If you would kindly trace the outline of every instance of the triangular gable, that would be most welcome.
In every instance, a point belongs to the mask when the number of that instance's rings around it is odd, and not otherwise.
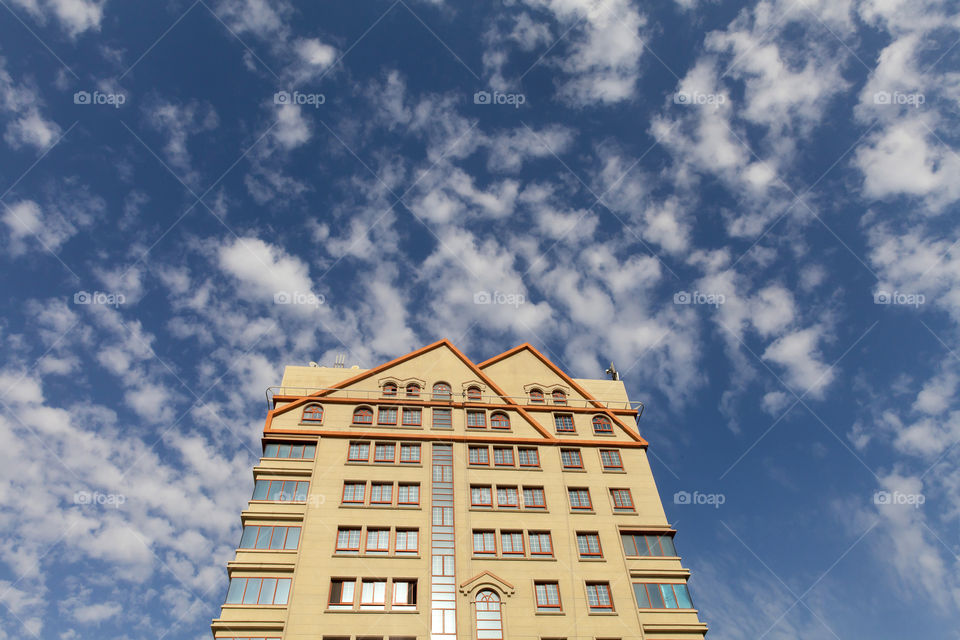
[[[622,421],[585,389],[571,378],[561,369],[553,363],[534,347],[528,343],[524,343],[507,351],[497,355],[479,364],[478,367],[483,370],[497,363],[507,359],[523,351],[527,351],[537,359],[585,399],[591,403],[601,413],[607,416],[616,424],[632,439],[643,444],[648,444],[645,439],[626,425]]]
[[[469,594],[475,590],[484,587],[493,587],[509,597],[515,592],[515,586],[488,570],[486,570],[463,582],[459,586],[460,592],[465,595]]]

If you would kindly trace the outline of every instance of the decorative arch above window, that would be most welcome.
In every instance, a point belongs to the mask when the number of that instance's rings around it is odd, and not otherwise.
[[[567,395],[563,390],[559,389],[552,390],[552,401],[554,405],[567,405]]]
[[[318,404],[310,404],[305,407],[302,414],[301,422],[319,423],[322,422],[323,416],[323,407]]]
[[[434,400],[451,400],[451,386],[445,382],[438,382],[433,385],[432,394]]]
[[[373,420],[373,412],[371,408],[367,407],[359,407],[353,411],[353,424],[372,424]]]
[[[477,593],[475,604],[475,616],[476,636],[477,640],[502,640],[503,636],[501,602],[500,596],[493,589],[483,589]]]
[[[613,432],[613,428],[610,419],[606,416],[597,415],[593,418],[592,423],[594,432],[600,434],[608,434]]]
[[[382,396],[387,397],[397,397],[397,385],[392,382],[388,382],[382,385]]]
[[[411,398],[419,398],[421,393],[421,388],[419,384],[415,383],[410,383],[406,385],[405,391],[406,397]]]
[[[476,386],[469,386],[466,391],[466,396],[467,400],[474,401],[480,401],[482,398],[482,392],[480,388]]]
[[[529,390],[529,400],[531,404],[544,404],[544,395],[542,390],[538,388],[534,388]]]
[[[496,412],[491,415],[490,423],[492,428],[497,429],[510,429],[510,420],[508,414],[501,412]]]

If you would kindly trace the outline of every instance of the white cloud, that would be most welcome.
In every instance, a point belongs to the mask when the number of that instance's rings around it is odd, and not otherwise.
[[[291,150],[307,142],[311,136],[311,127],[303,116],[300,105],[284,104],[277,107],[276,112],[277,123],[271,134],[284,149]]]
[[[32,14],[36,19],[45,20],[49,17],[55,18],[70,37],[74,38],[88,30],[99,31],[103,16],[103,6],[107,0],[11,0],[16,4],[22,7]]]
[[[218,262],[220,269],[238,280],[242,286],[238,292],[245,297],[273,301],[276,292],[295,292],[306,293],[311,292],[312,284],[308,275],[308,268],[299,258],[289,255],[282,249],[256,238],[249,237],[236,239],[221,246],[218,251]]]
[[[800,395],[807,391],[814,398],[821,398],[826,388],[834,379],[835,371],[822,361],[818,346],[823,337],[821,327],[814,326],[806,329],[795,331],[783,336],[770,345],[762,355],[763,359],[772,361],[784,367],[786,382]]]
[[[192,136],[216,129],[219,125],[219,117],[211,104],[195,101],[180,104],[160,98],[155,98],[147,102],[144,112],[149,125],[166,136],[166,142],[163,148],[164,155],[170,164],[184,171],[188,175],[180,177],[189,183],[197,178],[193,170],[193,160],[188,147],[188,142]]]
[[[309,38],[295,41],[295,48],[302,61],[307,64],[320,70],[324,70],[330,66],[336,60],[337,52],[336,48],[323,43],[318,38]]]
[[[55,252],[70,238],[77,232],[77,228],[59,215],[45,213],[37,203],[31,200],[21,200],[9,205],[5,204],[2,219],[7,226],[10,237],[9,249],[13,255],[22,255],[27,249],[29,239],[34,238],[44,247]],[[41,246],[36,247],[41,250]]]

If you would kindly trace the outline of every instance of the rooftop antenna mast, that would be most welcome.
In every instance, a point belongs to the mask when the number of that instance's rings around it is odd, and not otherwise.
[[[605,373],[609,376],[611,380],[618,381],[620,380],[620,375],[616,368],[613,362],[611,360],[610,366],[606,369]]]
[[[334,368],[344,368],[345,364],[345,353],[338,353],[335,359]]]

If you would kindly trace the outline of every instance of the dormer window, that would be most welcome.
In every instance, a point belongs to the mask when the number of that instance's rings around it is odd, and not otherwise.
[[[612,424],[609,418],[605,416],[595,416],[592,421],[594,432],[598,434],[609,434],[613,432]]]
[[[466,396],[467,400],[472,401],[480,401],[482,397],[481,391],[480,387],[472,386],[467,389]]]
[[[552,401],[554,405],[567,405],[567,398],[566,394],[563,390],[557,389],[552,391]]]
[[[529,400],[531,404],[544,404],[544,395],[542,389],[531,389],[529,392]]]
[[[420,398],[421,389],[419,385],[415,383],[411,383],[406,386],[405,392],[407,398]]]
[[[432,394],[434,400],[451,400],[451,388],[449,384],[444,382],[439,382],[434,384]]]
[[[397,397],[397,384],[388,382],[382,386],[382,396],[387,397]]]
[[[311,404],[306,407],[302,413],[301,422],[319,423],[322,422],[323,416],[323,407],[318,404]]]
[[[353,418],[353,424],[372,424],[373,420],[373,410],[367,407],[359,407],[354,411]]]

